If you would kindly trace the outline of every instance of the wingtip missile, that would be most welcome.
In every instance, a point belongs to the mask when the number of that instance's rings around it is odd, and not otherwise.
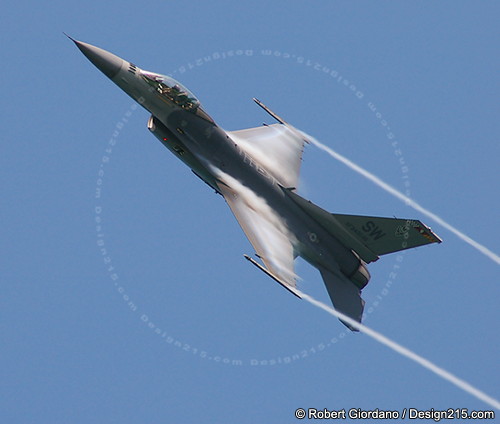
[[[259,269],[269,276],[270,277],[288,291],[298,298],[301,299],[301,297],[295,289],[280,279],[271,272],[248,255],[244,254],[244,257]]]
[[[263,109],[270,115],[280,123],[286,125],[287,125],[286,121],[285,121],[275,113],[271,110],[259,100],[258,99],[254,97],[253,100],[253,101]]]
[[[309,144],[310,142],[308,138],[306,137],[304,133],[298,130],[292,125],[288,123],[278,115],[270,109],[258,99],[254,97],[253,101],[263,109],[270,115],[280,123],[284,125],[294,133],[305,142]]]

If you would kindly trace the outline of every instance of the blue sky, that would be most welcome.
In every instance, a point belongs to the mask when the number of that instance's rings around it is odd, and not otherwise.
[[[250,100],[256,96],[279,115],[399,189],[498,255],[498,155],[498,9],[497,2],[408,2],[286,1],[241,3],[152,1],[145,3],[111,2],[15,2],[2,13],[2,135],[0,166],[2,177],[2,258],[0,412],[1,422],[32,423],[293,422],[296,408],[385,410],[466,408],[479,411],[490,407],[362,334],[349,334],[337,319],[297,299],[248,264],[241,255],[254,252],[224,202],[196,178],[146,130],[148,115],[94,68],[61,32],[107,49],[145,69],[173,75],[196,94],[215,121],[228,130],[252,127],[272,120]],[[435,223],[312,146],[304,154],[301,193],[331,212],[416,218],[433,227],[444,243],[384,257],[369,268],[373,278],[363,293],[371,312],[364,322],[498,399],[498,265]],[[322,300],[328,300],[318,272],[300,261],[301,289]],[[103,228],[96,232],[96,217]]]

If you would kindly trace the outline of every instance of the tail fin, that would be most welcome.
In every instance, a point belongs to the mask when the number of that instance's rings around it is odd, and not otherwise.
[[[348,248],[354,250],[366,264],[375,261],[382,255],[432,243],[441,243],[441,239],[428,227],[418,220],[349,215],[332,214],[296,194],[292,190],[283,189],[287,194],[307,213]]]
[[[336,310],[348,316],[354,320],[361,323],[365,302],[361,297],[361,293],[359,289],[341,273],[335,274],[323,268],[319,268],[321,274],[331,300]],[[359,331],[345,322],[341,320],[341,322],[353,331]]]

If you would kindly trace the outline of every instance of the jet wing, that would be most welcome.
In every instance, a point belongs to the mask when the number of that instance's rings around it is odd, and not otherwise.
[[[223,183],[218,183],[219,189],[248,239],[254,248],[258,257],[262,260],[267,268],[269,275],[283,285],[290,287],[292,292],[296,285],[296,275],[294,271],[294,252],[293,245],[285,225],[280,218],[267,204],[264,200],[260,198],[249,189],[236,182],[232,187]]]
[[[228,132],[232,140],[246,153],[278,181],[283,186],[289,188],[296,188],[298,184],[301,161],[304,145],[304,139],[283,124],[274,124],[260,127]]]

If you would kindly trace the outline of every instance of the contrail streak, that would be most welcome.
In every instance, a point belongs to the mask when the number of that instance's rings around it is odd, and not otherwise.
[[[498,264],[500,264],[500,256],[496,254],[446,222],[442,218],[428,210],[412,199],[399,191],[376,176],[335,151],[329,147],[321,143],[313,137],[300,131],[310,142],[320,149],[326,152],[336,159],[343,163],[353,170],[357,172],[397,198],[403,201],[410,206],[428,217],[437,223],[450,231],[467,243]]]
[[[379,342],[387,346],[391,349],[428,369],[437,375],[450,382],[454,385],[459,388],[499,410],[500,410],[500,401],[486,394],[465,381],[459,378],[428,360],[370,328],[353,320],[349,317],[306,294],[296,289],[300,296],[312,304],[322,309],[345,322]]]

